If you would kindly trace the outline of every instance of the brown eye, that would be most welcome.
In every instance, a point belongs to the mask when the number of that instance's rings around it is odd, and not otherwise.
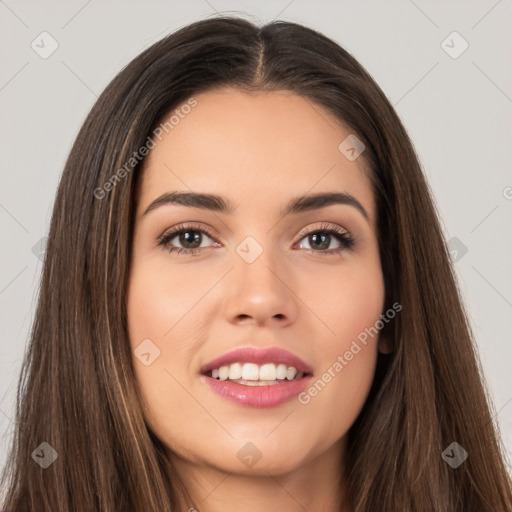
[[[213,242],[212,238],[205,229],[194,226],[179,226],[165,233],[159,238],[158,245],[167,249],[169,253],[176,252],[179,254],[183,252],[187,254],[194,254],[211,245],[207,243],[208,239]]]

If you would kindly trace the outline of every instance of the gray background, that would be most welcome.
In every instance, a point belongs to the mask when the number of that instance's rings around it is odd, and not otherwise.
[[[179,27],[217,12],[243,15],[258,22],[282,19],[303,23],[328,35],[350,51],[369,71],[393,103],[410,134],[436,198],[446,237],[450,242],[462,293],[465,298],[480,351],[482,363],[510,462],[512,458],[512,388],[511,384],[512,336],[512,148],[512,4],[511,0],[489,1],[315,1],[293,0],[272,1],[196,0],[188,2],[168,1],[24,1],[0,0],[0,64],[1,154],[0,221],[2,241],[0,275],[0,468],[4,465],[7,446],[11,439],[15,389],[36,302],[41,263],[37,255],[48,229],[55,191],[68,152],[80,126],[101,91],[118,71],[146,47]],[[45,59],[30,46],[34,44],[39,52],[51,50],[50,36],[39,36],[46,30],[58,44],[56,51]],[[463,48],[463,40],[450,35],[456,30],[470,46],[456,59],[452,57]]]

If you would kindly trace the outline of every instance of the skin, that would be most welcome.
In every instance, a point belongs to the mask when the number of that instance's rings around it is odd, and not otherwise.
[[[384,309],[384,283],[377,244],[376,207],[363,155],[350,162],[337,147],[351,132],[320,106],[287,91],[247,93],[225,88],[194,96],[199,104],[156,144],[147,157],[137,205],[127,307],[130,339],[133,351],[146,338],[160,349],[160,355],[147,367],[134,355],[136,376],[144,398],[145,415],[150,428],[161,439],[200,509],[208,512],[244,510],[322,511],[351,510],[337,482],[342,478],[346,434],[363,407],[374,375],[379,342],[377,335],[305,406],[295,399],[276,407],[256,408],[234,404],[217,395],[200,378],[200,366],[235,348],[278,346],[292,352],[312,366],[316,380],[344,353],[363,330],[375,324]],[[149,204],[162,194],[169,191],[200,192],[221,195],[236,205],[236,213],[228,214],[173,204],[163,205],[143,215]],[[158,237],[175,225],[194,221],[212,230],[214,236],[202,235],[200,254],[172,253],[157,244]],[[279,212],[290,199],[313,193],[342,191],[353,195],[368,211],[369,221],[354,206],[337,204],[280,218]],[[303,230],[313,233],[323,223],[344,228],[356,241],[353,248],[323,256]],[[236,247],[249,235],[264,249],[261,255],[250,265],[236,253]],[[252,468],[242,463],[236,453],[250,441],[263,456]],[[169,246],[192,247],[176,235]],[[332,236],[328,250],[337,249],[341,244]],[[387,340],[380,339],[380,351],[389,351]],[[183,511],[191,505],[183,502]]]

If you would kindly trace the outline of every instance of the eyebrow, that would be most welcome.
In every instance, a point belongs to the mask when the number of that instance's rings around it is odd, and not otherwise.
[[[165,193],[153,201],[146,209],[142,215],[145,215],[163,205],[176,204],[184,206],[193,207],[216,212],[232,214],[236,211],[235,205],[224,197],[212,194],[173,191]],[[359,201],[350,194],[343,192],[333,192],[331,193],[319,193],[293,198],[281,211],[281,217],[290,214],[295,214],[325,207],[336,204],[348,205],[357,209],[368,222],[369,218],[368,213]]]

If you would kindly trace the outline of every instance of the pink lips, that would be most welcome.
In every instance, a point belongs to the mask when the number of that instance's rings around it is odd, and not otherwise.
[[[298,380],[285,381],[279,381],[278,384],[266,386],[248,386],[229,381],[220,381],[201,374],[200,379],[211,387],[210,389],[227,400],[237,404],[252,407],[272,407],[280,405],[291,400],[305,390],[310,384],[313,378],[312,376],[304,377]]]
[[[302,372],[306,374],[312,374],[312,368],[302,360],[293,354],[283,349],[275,347],[259,348],[248,347],[234,350],[208,363],[201,368],[201,373],[205,374],[209,371],[222,366],[231,364],[236,362],[245,363],[254,363],[260,365],[267,363],[282,363],[296,368],[298,372]]]
[[[210,389],[222,397],[237,404],[253,407],[273,407],[285,403],[302,392],[310,383],[312,379],[312,368],[298,357],[283,349],[269,347],[271,348],[243,348],[232,351],[202,366],[200,380],[209,385]],[[209,371],[235,362],[246,363],[255,363],[259,365],[267,363],[280,363],[295,367],[297,371],[305,374],[300,380],[279,380],[277,384],[262,386],[249,386],[230,381],[221,381],[206,375]]]

